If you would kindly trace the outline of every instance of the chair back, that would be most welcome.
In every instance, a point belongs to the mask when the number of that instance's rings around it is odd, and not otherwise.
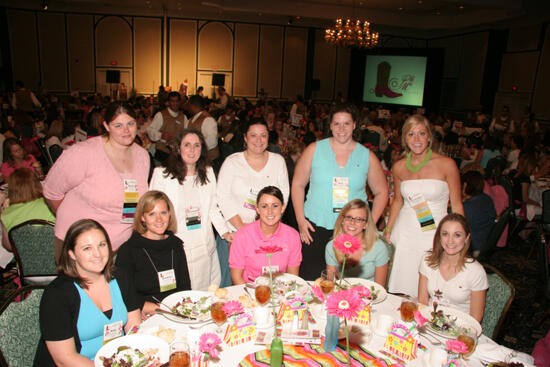
[[[63,148],[57,144],[54,144],[50,146],[48,150],[48,154],[53,165],[62,153],[63,152]]]
[[[485,259],[489,257],[493,253],[497,246],[497,244],[509,220],[513,207],[508,207],[496,218],[487,237],[480,250],[479,257],[481,259]]]
[[[486,295],[486,301],[483,319],[481,323],[484,335],[494,340],[496,339],[504,321],[507,313],[511,305],[515,295],[515,289],[512,283],[501,273],[495,268],[487,264],[483,264],[487,273],[489,288]]]
[[[542,195],[542,211],[541,220],[544,225],[550,225],[550,190],[545,190]]]
[[[543,227],[543,223],[537,223],[536,229],[538,250],[539,250],[540,272],[542,276],[542,283],[544,291],[544,294],[547,299],[550,299],[550,270],[548,254],[548,244],[546,234]]]
[[[54,224],[48,221],[35,219],[24,222],[14,227],[10,230],[8,235],[18,267],[20,276],[24,284],[25,282],[25,277],[48,276],[54,276],[57,274],[54,254]]]
[[[513,185],[511,180],[507,177],[503,175],[501,175],[498,179],[497,184],[502,186],[505,190],[508,195],[509,201],[509,206],[513,206]]]
[[[387,242],[381,237],[382,241],[383,241],[387,248],[389,257],[387,273],[386,281],[386,285],[388,284],[393,265],[395,250],[395,245]]]
[[[39,324],[39,308],[45,285],[33,285],[20,288],[10,294],[5,302],[0,308],[0,344],[0,366],[13,367],[25,367],[32,366],[41,334]],[[23,295],[21,302],[14,302],[15,298]]]

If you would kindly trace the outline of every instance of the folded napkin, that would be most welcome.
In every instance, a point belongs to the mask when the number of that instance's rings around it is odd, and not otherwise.
[[[477,359],[487,361],[493,361],[518,362],[523,363],[525,367],[535,367],[533,357],[524,353],[515,351],[511,349],[498,344],[486,337],[482,336],[480,338],[472,359]]]

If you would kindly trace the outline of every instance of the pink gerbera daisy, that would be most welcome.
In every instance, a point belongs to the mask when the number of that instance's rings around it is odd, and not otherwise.
[[[327,310],[328,313],[334,316],[343,317],[347,319],[350,319],[356,316],[361,309],[363,305],[363,303],[359,295],[355,291],[351,290],[342,290],[337,292],[333,292],[329,297],[326,304]]]
[[[333,246],[338,250],[347,255],[355,252],[361,248],[361,241],[356,237],[352,235],[346,234],[342,234],[336,238],[333,242]]]
[[[205,333],[200,336],[199,343],[199,350],[204,353],[206,353],[212,358],[218,358],[220,353],[218,347],[221,343],[221,339],[214,333]]]
[[[260,247],[254,251],[257,253],[270,254],[273,254],[282,251],[282,247],[277,245],[265,245]]]
[[[357,292],[360,297],[366,299],[370,299],[371,297],[371,290],[364,286],[357,286],[352,288],[353,291]]]
[[[315,297],[321,301],[322,302],[326,301],[325,300],[325,296],[320,287],[315,285],[311,287],[313,291]]]
[[[461,354],[465,354],[469,352],[467,345],[463,342],[458,340],[447,340],[446,342],[446,346],[447,350],[453,353]]]
[[[226,314],[228,317],[235,314],[239,314],[244,312],[244,310],[243,306],[240,301],[231,300],[227,302],[226,302],[222,308],[222,309]]]

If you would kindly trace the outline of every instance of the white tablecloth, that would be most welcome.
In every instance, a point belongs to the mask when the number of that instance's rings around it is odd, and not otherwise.
[[[467,367],[483,367],[482,361],[501,361],[507,358],[511,361],[523,362],[526,367],[533,366],[533,358],[527,354],[515,352],[508,348],[499,345],[483,335],[479,338],[476,350],[467,363]],[[192,329],[187,325],[172,321],[161,315],[155,315],[142,323],[138,333],[153,334],[161,326],[174,329],[176,333],[175,341],[186,337],[192,351],[196,349],[197,341],[201,334],[215,331],[216,325],[209,324],[200,329]],[[235,347],[229,347],[223,343],[219,361],[211,365],[218,366],[231,367],[238,366],[240,362],[246,355],[266,348],[266,346],[256,345],[252,342],[248,342]],[[401,301],[400,297],[389,294],[385,301],[372,306],[372,319],[382,314],[390,315],[396,320],[400,320],[399,308]],[[428,354],[432,348],[443,348],[443,345],[434,346],[425,338],[421,336],[421,343],[428,347],[426,352],[420,351],[418,358],[407,363],[407,367],[420,367],[427,366]],[[388,359],[378,352],[384,346],[385,338],[373,333],[373,338],[369,343],[364,345],[367,349],[383,358]],[[228,299],[236,299],[244,293],[244,285],[228,287]],[[321,330],[324,331],[325,320],[317,319]]]

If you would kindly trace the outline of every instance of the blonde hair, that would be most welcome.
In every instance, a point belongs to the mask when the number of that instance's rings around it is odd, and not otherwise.
[[[366,213],[367,225],[363,231],[363,235],[361,239],[364,252],[367,253],[374,247],[374,244],[379,238],[375,222],[372,217],[371,212],[367,203],[360,199],[354,199],[349,202],[343,207],[336,220],[333,235],[333,240],[344,233],[343,228],[343,221],[348,212],[353,209],[364,209]],[[340,251],[334,248],[334,252],[338,263],[342,263],[344,259],[344,254]]]
[[[404,149],[406,153],[410,152],[410,149],[407,144],[406,140],[408,133],[415,125],[420,124],[424,125],[427,131],[428,137],[428,148],[431,148],[433,140],[433,136],[431,128],[431,124],[427,118],[419,114],[415,114],[407,118],[402,128],[401,140],[401,144]]]
[[[143,235],[147,230],[145,223],[141,219],[145,214],[153,210],[158,201],[163,200],[166,204],[170,214],[169,224],[168,225],[167,230],[175,233],[177,230],[177,222],[173,205],[169,198],[164,192],[153,190],[145,193],[139,200],[134,217],[133,230]]]

